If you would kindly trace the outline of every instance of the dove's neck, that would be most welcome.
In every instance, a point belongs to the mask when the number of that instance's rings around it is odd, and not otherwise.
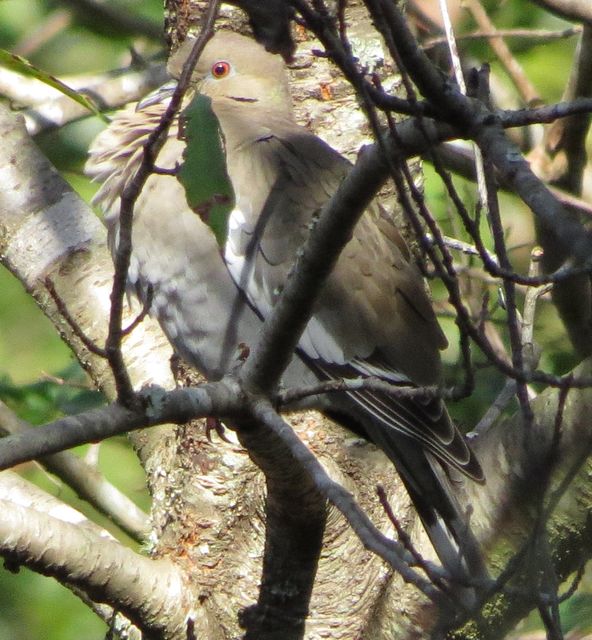
[[[278,103],[283,108],[274,109],[275,101],[269,100],[263,102],[254,99],[220,96],[212,98],[212,107],[219,121],[228,148],[238,148],[266,136],[288,128],[298,129],[298,125],[295,123],[291,107],[283,102]]]
[[[218,118],[224,141],[227,169],[235,194],[236,206],[243,211],[246,224],[252,226],[263,209],[266,200],[281,171],[281,164],[277,155],[277,139],[282,137],[285,131],[300,130],[291,118],[291,112],[288,118],[272,113],[253,104],[241,104],[226,100],[213,100],[212,105],[215,113]]]

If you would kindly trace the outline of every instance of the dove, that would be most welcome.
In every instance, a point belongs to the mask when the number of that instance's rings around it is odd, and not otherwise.
[[[234,194],[222,257],[212,232],[187,204],[182,185],[171,176],[152,175],[135,206],[130,285],[142,301],[152,292],[152,309],[176,350],[210,379],[218,379],[235,364],[238,344],[254,344],[262,320],[271,314],[316,217],[351,169],[351,163],[317,136],[295,123],[285,63],[248,37],[221,30],[208,42],[192,75],[192,90],[208,97],[220,130],[228,177]],[[374,377],[397,386],[436,386],[442,383],[441,351],[448,343],[437,321],[423,277],[395,224],[376,200],[366,209],[323,288],[282,382],[286,385],[329,379]],[[479,483],[485,482],[480,464],[439,398],[426,400],[404,398],[366,388],[324,396],[322,410],[373,442],[392,459],[442,563],[458,573],[461,564],[471,572],[481,573],[483,566],[477,544],[454,497],[453,485],[459,473]],[[117,245],[118,197],[139,164],[142,145],[162,114],[173,89],[170,84],[141,104],[139,110],[128,109],[93,143],[86,171],[103,184],[95,199],[106,211],[112,249]],[[176,122],[158,159],[158,166],[172,170],[183,161],[183,141]],[[194,41],[187,39],[168,63],[171,77],[178,78]]]

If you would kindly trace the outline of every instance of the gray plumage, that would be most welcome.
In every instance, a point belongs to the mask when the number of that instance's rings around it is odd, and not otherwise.
[[[236,206],[230,218],[225,258],[236,284],[245,291],[255,308],[265,317],[274,306],[299,250],[309,233],[312,219],[337,189],[352,165],[324,142],[294,122],[283,62],[249,39],[233,33],[221,33],[208,43],[194,73],[201,92],[210,97],[224,137],[228,172],[236,197]],[[447,342],[437,322],[421,276],[401,236],[377,203],[373,203],[362,217],[329,278],[298,347],[325,374],[344,369],[360,375],[375,375],[395,383],[410,382],[417,385],[438,385],[441,375],[440,352]],[[397,405],[391,410],[394,427],[421,441],[435,455],[475,479],[482,477],[477,463],[439,404],[417,406],[422,429],[411,425]],[[368,407],[374,406],[377,413],[389,414],[389,402],[368,401]],[[220,63],[229,64],[229,71],[221,78],[213,74]]]
[[[186,204],[184,189],[174,177],[153,174],[148,180],[135,205],[132,236],[133,248],[128,276],[129,288],[142,302],[147,299],[148,288],[152,289],[153,297],[151,311],[158,319],[167,337],[178,353],[211,380],[217,380],[239,363],[240,344],[251,345],[256,341],[261,324],[260,319],[247,303],[230,278],[210,228]],[[91,146],[85,171],[102,185],[92,201],[103,209],[110,249],[115,252],[119,226],[120,195],[139,167],[144,144],[163,114],[165,106],[161,102],[137,111],[132,104],[114,116],[109,127],[99,134]],[[158,157],[159,168],[173,169],[181,157],[185,144],[177,138],[177,123],[173,123],[169,136]],[[303,364],[296,360],[287,371],[286,384],[311,384],[317,379]]]
[[[238,342],[254,343],[261,317],[266,317],[275,304],[298,251],[310,231],[312,219],[333,194],[350,169],[350,162],[294,121],[283,62],[246,37],[222,31],[208,43],[193,74],[200,91],[210,97],[223,134],[228,172],[237,201],[230,218],[224,257],[235,284],[244,291],[257,314],[246,306],[224,267],[211,232],[186,205],[181,186],[170,177],[152,176],[136,205],[133,232],[134,249],[129,279],[142,299],[149,284],[154,290],[153,309],[177,351],[213,379],[232,367]],[[395,384],[438,385],[441,379],[440,351],[447,343],[436,319],[421,276],[399,232],[377,203],[373,203],[362,217],[326,285],[298,345],[308,369],[295,357],[284,381],[351,376],[375,376]],[[370,438],[393,460],[443,561],[450,565],[459,560],[456,546],[470,539],[461,515],[437,463],[482,482],[481,468],[440,401],[421,402],[395,399],[384,394],[363,390],[325,399],[325,409]],[[128,109],[94,145],[86,171],[104,182],[96,198],[110,213],[107,219],[112,240],[117,236],[117,195],[137,164],[142,142],[164,108],[154,104],[137,113]],[[173,130],[158,160],[159,166],[171,168],[181,159],[182,145]],[[186,43],[168,65],[173,76],[177,77],[192,44]],[[157,191],[168,180],[166,197]]]

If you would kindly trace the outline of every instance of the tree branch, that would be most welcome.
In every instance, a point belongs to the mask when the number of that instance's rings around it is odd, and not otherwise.
[[[68,452],[62,452],[39,460],[40,464],[72,488],[80,497],[88,502],[98,510],[109,517],[123,530],[140,543],[146,538],[149,528],[148,516],[143,512],[126,496],[107,480],[99,470],[73,454]],[[21,433],[34,428],[18,418],[4,403],[0,400],[0,433],[9,434]]]
[[[587,0],[531,0],[536,4],[542,7],[552,13],[567,20],[592,23],[592,7]]]
[[[238,388],[230,379],[223,381],[189,389],[179,389],[168,392],[159,387],[147,387],[137,394],[139,405],[128,409],[117,403],[59,419],[40,427],[36,427],[0,439],[0,470],[79,445],[102,440],[112,436],[155,425],[170,423],[182,424],[198,417],[236,415],[244,412]]]
[[[164,83],[167,78],[166,70],[163,64],[149,64],[146,69],[139,69],[132,67],[112,73],[109,77],[94,81],[90,83],[86,82],[77,87],[77,91],[91,98],[100,109],[106,111],[120,107],[130,102],[138,100],[149,92]],[[81,105],[69,98],[60,94],[59,96],[46,99],[28,108],[23,112],[29,133],[33,135],[58,128],[82,118],[90,117],[89,111]],[[13,96],[9,86],[10,93],[2,91],[9,99],[20,100],[18,95]],[[20,76],[14,74],[13,82],[19,83],[25,80]]]
[[[441,602],[442,596],[429,581],[424,579],[411,569],[407,562],[414,561],[401,545],[381,534],[368,517],[358,506],[350,493],[331,479],[318,460],[306,447],[289,426],[277,414],[268,402],[259,400],[252,405],[253,414],[259,423],[266,426],[276,438],[284,444],[314,484],[315,489],[344,515],[364,546],[378,555],[396,570],[404,579],[417,587],[434,602]],[[430,567],[436,572],[435,567]]]
[[[80,588],[95,601],[106,603],[123,612],[142,629],[156,634],[180,632],[185,628],[187,613],[191,608],[191,596],[179,569],[168,560],[148,560],[112,540],[99,537],[94,530],[38,511],[5,498],[0,500],[2,515],[0,522],[0,553],[11,566],[25,565],[45,575],[54,577],[67,586]]]

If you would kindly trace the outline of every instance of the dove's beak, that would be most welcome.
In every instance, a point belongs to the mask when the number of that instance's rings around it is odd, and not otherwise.
[[[177,86],[177,80],[171,80],[154,91],[146,95],[143,99],[139,101],[136,107],[136,111],[140,111],[150,106],[162,103],[168,100],[173,94]]]

